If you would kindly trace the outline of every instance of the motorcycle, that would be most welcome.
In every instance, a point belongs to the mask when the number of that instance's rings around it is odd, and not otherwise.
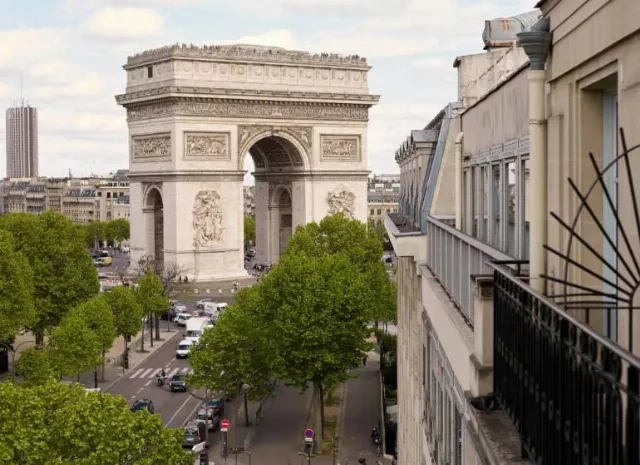
[[[159,386],[164,386],[166,383],[166,376],[162,376],[159,372],[157,375],[156,373],[156,384]]]
[[[371,435],[371,439],[374,445],[379,445],[381,441],[381,438],[380,433],[377,428],[374,427],[372,430]]]

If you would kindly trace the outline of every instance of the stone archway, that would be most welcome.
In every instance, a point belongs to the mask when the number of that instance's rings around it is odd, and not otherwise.
[[[368,65],[363,57],[290,51],[279,48],[244,45],[201,47],[178,45],[144,52],[129,58],[125,67],[127,78],[126,93],[115,98],[127,111],[130,146],[131,259],[150,249],[152,241],[139,210],[150,211],[145,189],[151,185],[161,185],[162,214],[164,220],[162,257],[165,262],[174,262],[186,271],[190,280],[204,281],[244,277],[243,200],[244,157],[252,156],[255,166],[256,236],[258,261],[274,264],[283,253],[291,233],[296,227],[341,210],[362,221],[367,219],[367,186],[366,135],[369,108],[377,103],[379,97],[369,93],[367,81]],[[154,254],[158,241],[153,237]]]
[[[163,202],[161,193],[158,187],[154,186],[147,189],[143,212],[145,219],[145,232],[146,240],[145,255],[152,258],[158,264],[162,264],[164,260],[164,225]]]

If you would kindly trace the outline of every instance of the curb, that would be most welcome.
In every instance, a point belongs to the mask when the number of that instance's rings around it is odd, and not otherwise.
[[[175,336],[175,334],[167,338],[162,341],[153,341],[156,342],[161,342],[161,344],[157,345],[155,350],[147,356],[139,360],[137,363],[130,366],[129,371],[133,370],[140,365],[145,362],[151,359],[156,355],[160,348],[164,346],[168,341],[172,340]],[[121,381],[122,381],[127,373],[124,373],[120,375],[119,374],[118,378],[111,383],[104,387],[104,392],[110,391],[114,387]]]

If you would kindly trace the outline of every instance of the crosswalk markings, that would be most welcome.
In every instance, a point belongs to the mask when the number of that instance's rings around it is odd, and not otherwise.
[[[162,368],[151,368],[147,369],[143,368],[135,371],[128,376],[129,379],[146,379],[155,378],[156,375],[162,371]],[[185,368],[176,368],[169,370],[165,370],[168,378],[170,378],[179,373],[182,374],[189,374],[191,371],[191,369],[187,367]]]

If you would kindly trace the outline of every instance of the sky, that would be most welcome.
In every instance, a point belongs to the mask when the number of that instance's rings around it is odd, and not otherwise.
[[[204,45],[239,43],[276,46],[312,52],[355,54],[367,57],[370,66],[369,91],[381,96],[380,103],[371,110],[368,134],[369,169],[375,173],[395,173],[399,171],[393,155],[412,129],[421,129],[448,103],[457,98],[456,71],[452,66],[455,56],[482,52],[482,32],[485,20],[512,15],[532,10],[536,0],[153,0],[0,0],[0,108],[8,108],[23,98],[38,109],[40,176],[66,176],[71,168],[74,176],[106,173],[128,167],[128,140],[125,110],[115,103],[114,95],[124,93],[126,77],[122,67],[128,56],[149,49],[177,43]],[[4,176],[6,167],[5,128],[3,123],[0,127],[0,176]],[[247,157],[245,169],[252,170],[252,161]]]

